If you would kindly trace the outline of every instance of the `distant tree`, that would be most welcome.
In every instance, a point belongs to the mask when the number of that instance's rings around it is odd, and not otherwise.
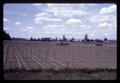
[[[64,34],[63,36],[63,41],[67,41],[66,37],[65,36]]]
[[[90,42],[90,39],[86,39],[87,42]]]
[[[58,40],[56,36],[55,41],[57,41]]]
[[[107,41],[109,39],[105,38],[104,37],[104,41]]]
[[[19,40],[22,41],[20,40],[25,41],[27,40],[24,38],[12,38],[12,40]]]
[[[84,40],[81,40],[81,42],[84,42]]]
[[[51,38],[47,37],[49,38],[41,38],[41,41],[51,41]]]
[[[30,41],[33,41],[33,38],[31,36]]]
[[[89,41],[94,42],[94,40],[92,39]]]
[[[88,39],[88,35],[86,33],[84,39],[86,42]]]
[[[63,39],[59,39],[59,41],[63,41]]]
[[[75,40],[74,37],[70,40],[71,42]]]
[[[85,34],[84,41],[86,42],[90,42],[90,39],[89,39],[87,34]]]
[[[6,40],[11,40],[11,38],[9,34],[4,31],[3,32],[3,39]]]
[[[76,39],[73,37],[72,40],[73,41]]]
[[[40,41],[40,38],[38,38],[37,41]]]
[[[95,39],[95,42],[103,42],[103,41],[99,39]]]

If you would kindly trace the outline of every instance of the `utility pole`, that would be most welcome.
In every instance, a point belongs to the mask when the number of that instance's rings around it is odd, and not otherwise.
[[[69,68],[69,62],[68,61],[66,62],[67,66],[67,71]]]

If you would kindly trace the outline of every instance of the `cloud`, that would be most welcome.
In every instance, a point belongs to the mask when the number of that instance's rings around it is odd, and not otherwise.
[[[80,28],[66,27],[66,25],[62,25],[58,24],[59,25],[53,24],[49,24],[51,25],[47,25],[43,27],[40,31],[40,34],[42,34],[42,36],[55,37],[57,36],[59,38],[63,36],[63,35],[67,36],[68,39],[72,37],[76,37],[79,38],[78,34],[79,35],[84,34],[84,32],[79,30],[82,30]]]
[[[58,24],[60,25],[53,24],[49,24],[47,25],[46,25],[41,28],[40,29],[40,30],[33,29],[33,31],[30,27],[32,26],[30,26],[26,28],[22,28],[21,31],[23,31],[30,35],[34,35],[34,37],[37,37],[35,38],[40,37],[38,38],[43,37],[49,37],[53,38],[57,36],[57,37],[61,37],[59,36],[63,37],[62,36],[66,30],[65,27],[65,25],[62,25]],[[60,32],[61,30],[61,34]]]
[[[90,22],[103,22],[107,20],[109,20],[109,18],[105,16],[94,16],[90,17]]]
[[[7,18],[3,18],[4,23],[5,22],[9,22],[8,23],[10,22]]]
[[[29,26],[25,27],[27,28],[22,28],[21,27],[20,32],[26,32],[27,34],[31,34],[36,33],[35,29],[33,27]]]
[[[42,12],[38,13],[34,16],[37,17],[51,17],[51,14],[50,14],[46,12]]]
[[[85,34],[87,33],[90,38],[102,38],[106,36],[107,37],[111,38],[115,38],[116,30],[116,14],[109,14],[112,13],[115,7],[116,6],[111,5],[107,7],[105,6],[110,4],[44,4],[35,4],[37,3],[28,6],[26,5],[23,5],[26,11],[27,11],[32,14],[26,16],[29,18],[20,18],[19,20],[18,19],[17,17],[25,16],[27,15],[24,10],[20,10],[22,9],[18,7],[17,6],[13,8],[7,8],[5,11],[5,17],[10,17],[7,19],[11,19],[10,22],[15,22],[17,23],[13,24],[15,25],[19,25],[23,22],[22,21],[25,21],[24,26],[22,23],[22,26],[16,26],[16,27],[20,27],[18,31],[18,28],[11,28],[9,27],[14,27],[11,23],[11,25],[9,25],[6,23],[5,22],[4,29],[10,28],[9,29],[8,31],[12,30],[11,31],[12,34],[12,32],[16,33],[13,35],[17,36],[15,35],[17,34],[22,37],[23,35],[21,34],[24,34],[24,37],[34,37],[38,38],[45,37],[56,37],[60,38],[64,35],[69,38],[70,38],[74,37],[79,39],[83,39]],[[34,12],[33,10],[29,10],[28,7],[31,9],[34,8]],[[4,17],[4,21],[9,22],[9,20],[5,20],[5,18]],[[17,22],[15,21],[17,20],[21,22]],[[16,11],[15,13],[16,9],[18,9],[17,12]],[[92,8],[92,11],[89,10]],[[36,24],[34,23],[38,23],[38,25]],[[9,11],[7,10],[10,9]],[[107,11],[108,13],[105,12]],[[97,34],[100,33],[102,34]],[[7,13],[9,14],[6,14]]]
[[[74,8],[70,5],[72,4],[52,4],[50,3],[45,5],[49,6],[48,7],[48,9],[72,9]],[[74,4],[73,5],[74,7]]]
[[[79,26],[75,27],[77,28],[68,26],[66,28],[66,25],[61,25],[51,24],[49,25],[44,26],[41,30],[41,33],[45,33],[43,34],[49,37],[55,37],[56,36],[60,38],[61,37],[64,35],[65,35],[69,38],[74,37],[78,38],[82,38],[83,37],[78,35],[84,35],[85,34],[85,27],[88,27],[87,25],[84,25],[80,27]],[[88,31],[89,30],[86,31],[87,33]],[[87,29],[88,29],[89,28],[87,28]]]
[[[33,30],[34,28],[30,26],[28,26],[27,29],[29,30]]]
[[[58,18],[47,18],[46,21],[62,21],[62,19]]]
[[[40,6],[44,4],[41,4],[35,3],[32,5],[36,6]]]
[[[51,14],[44,12],[40,13],[37,13],[35,16],[35,23],[39,23],[40,24],[44,21],[54,21],[54,22],[58,21],[62,21],[62,19],[58,18],[53,18]]]
[[[65,9],[69,10],[80,9],[84,9],[86,5],[86,4],[61,4],[63,3],[59,4],[54,4],[48,3],[50,4],[46,4],[48,8],[49,9],[53,9],[57,10],[58,9],[65,10]],[[87,4],[87,5],[88,5],[89,4]]]
[[[41,24],[43,20],[45,20],[49,18],[50,17],[52,16],[48,13],[44,12],[39,12],[41,13],[37,13],[35,16],[35,20],[34,18],[35,22],[36,23],[37,23]]]
[[[35,23],[42,24],[44,20],[45,21],[51,21],[58,22],[56,21],[61,21],[63,20],[59,18],[55,18],[43,17],[39,17],[35,18]]]
[[[67,22],[67,24],[79,23],[83,23],[82,22],[80,19],[70,18]]]
[[[106,14],[115,13],[116,11],[116,5],[114,4],[115,5],[110,5],[112,6],[102,8],[99,13],[102,14]]]
[[[9,30],[9,28],[4,28],[5,30]]]
[[[113,26],[113,24],[111,22],[110,24],[106,22],[102,23],[100,23],[99,22],[98,27],[103,27],[108,28]]]
[[[54,4],[48,4],[48,8],[45,10],[46,12],[50,12],[54,14],[54,16],[58,16],[58,17],[72,17],[77,15],[77,16],[83,16],[87,14],[88,13],[83,10],[82,9],[80,10],[80,9],[78,9],[79,7],[75,7],[78,6],[78,5],[75,4],[73,4],[73,6],[70,5],[70,4],[55,4],[55,5]],[[79,5],[81,9],[82,8],[82,5]],[[83,6],[84,6],[84,5]]]
[[[59,34],[61,31],[61,33],[66,31],[65,25],[61,25],[49,24],[51,25],[47,25],[42,28],[42,32],[49,33],[55,33]]]
[[[15,22],[15,25],[21,25],[21,22]]]
[[[95,16],[91,16],[89,19],[90,22],[95,22],[93,23],[102,22],[107,22],[105,21],[110,22],[115,22],[116,20],[116,16],[110,15],[93,15]]]
[[[93,3],[91,4],[85,4],[85,6],[93,7],[97,5]]]
[[[63,10],[57,9],[58,10],[54,9],[53,10],[49,10],[49,12],[52,12],[55,16],[62,17],[68,17],[79,16],[83,16],[87,14],[87,12],[79,10],[70,10],[64,9],[66,10],[61,9]]]

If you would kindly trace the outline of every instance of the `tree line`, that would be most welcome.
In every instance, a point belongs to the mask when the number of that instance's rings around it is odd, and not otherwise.
[[[3,39],[6,40],[11,40],[11,38],[9,34],[4,31],[3,32]]]
[[[31,36],[30,41],[74,41],[74,38],[73,38],[69,40],[65,37],[65,36],[64,34],[62,39],[58,39],[57,37],[52,39],[53,38],[48,37],[44,37],[40,39],[40,38],[37,39],[32,37]]]
[[[39,39],[34,38],[32,38],[31,36],[30,41],[50,41],[48,42],[53,41],[65,41],[72,42],[76,41],[74,37],[69,40],[64,36],[66,35],[63,35],[63,38],[58,40],[57,36],[55,39],[48,38],[50,37],[44,38],[40,38],[42,39],[38,38]],[[83,40],[80,41],[83,42],[104,42],[109,40],[106,38],[104,38],[104,40],[97,39],[93,40],[95,39],[89,39],[87,34],[85,34],[85,36]]]
[[[30,41],[49,41],[47,42],[56,41],[62,41],[66,42],[64,41],[72,42],[76,41],[74,37],[69,40],[65,37],[65,36],[64,34],[62,39],[58,39],[57,37],[53,39],[49,37],[37,38],[39,39],[31,37],[29,40]],[[105,40],[95,39],[89,39],[87,34],[85,34],[84,39],[80,41],[83,42],[104,42],[109,40],[106,38],[103,39]],[[28,39],[20,38],[11,38],[8,32],[7,34],[4,30],[3,33],[3,39],[6,40],[26,40]]]

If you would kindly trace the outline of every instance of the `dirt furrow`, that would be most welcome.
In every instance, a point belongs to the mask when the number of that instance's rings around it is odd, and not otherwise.
[[[26,70],[29,70],[29,68],[26,64],[24,60],[20,54],[17,48],[19,47],[15,46],[17,47],[13,46],[16,52],[16,54],[18,57],[21,63],[20,64],[22,65],[22,69],[24,66]]]

